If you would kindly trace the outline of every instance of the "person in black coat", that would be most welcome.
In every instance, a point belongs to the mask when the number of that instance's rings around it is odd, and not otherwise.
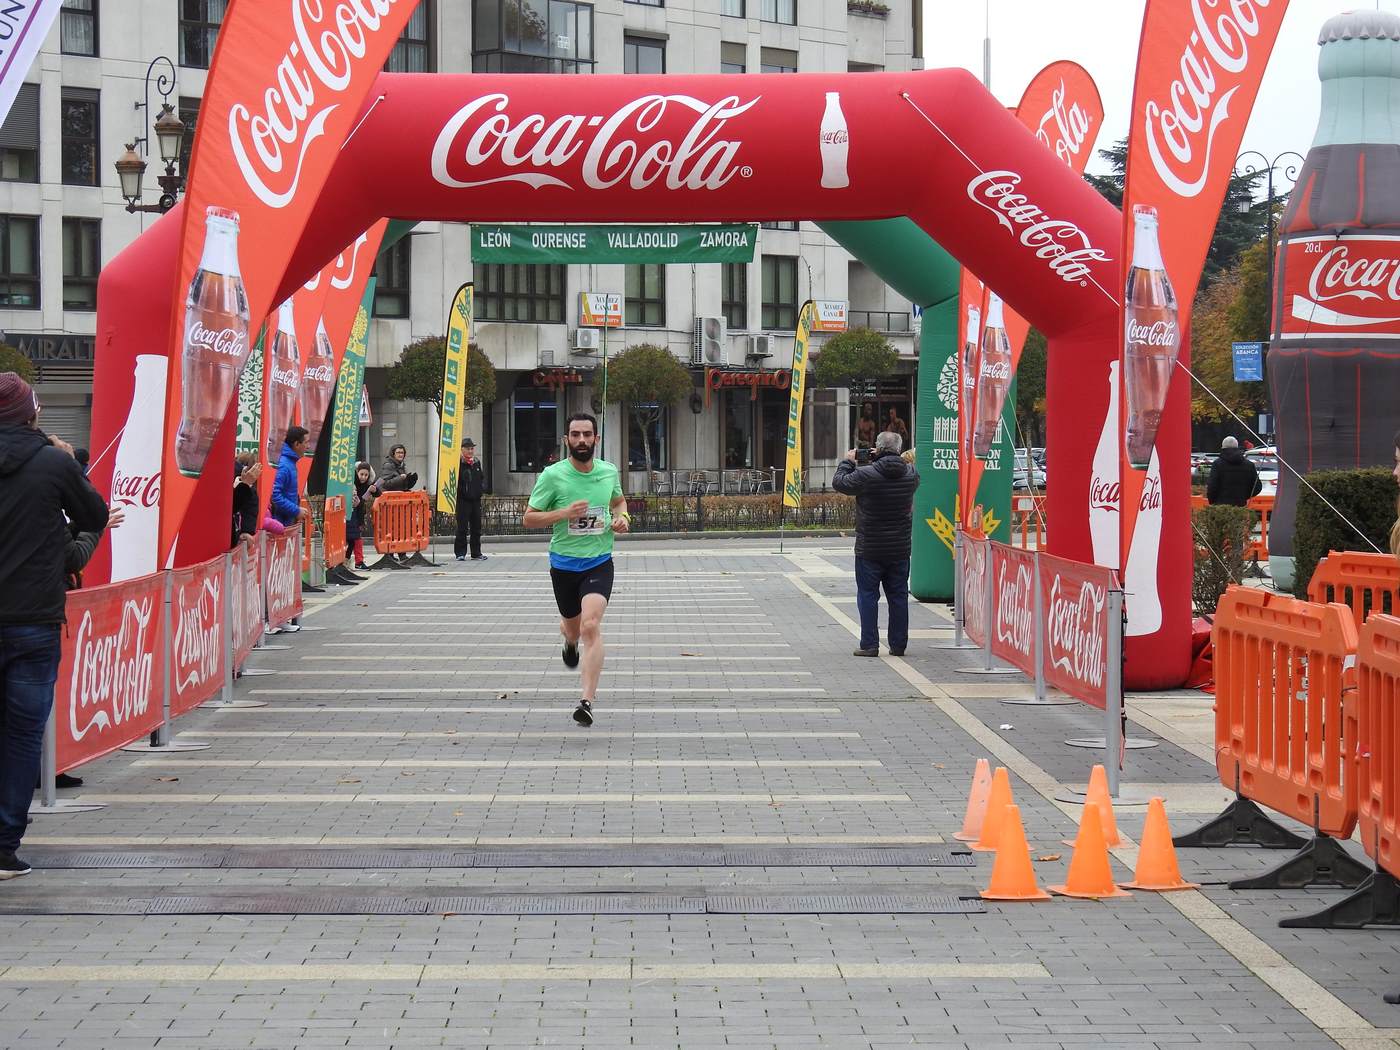
[[[1261,491],[1262,484],[1256,468],[1240,450],[1238,440],[1233,437],[1227,437],[1223,440],[1221,453],[1211,466],[1207,482],[1207,500],[1210,505],[1223,505],[1246,506],[1249,499]]]
[[[878,657],[878,599],[882,586],[889,608],[888,641],[890,655],[903,656],[908,642],[908,587],[912,534],[913,497],[920,481],[915,467],[901,459],[902,439],[898,433],[886,431],[878,435],[868,463],[858,464],[866,450],[850,450],[837,467],[832,484],[838,492],[856,496],[856,539],[854,548],[858,607],[861,624],[860,645],[854,656]]]
[[[473,439],[468,437],[462,441],[457,483],[456,508],[457,529],[454,544],[455,560],[464,561],[469,550],[471,560],[487,560],[481,550],[482,514],[481,500],[485,491],[484,474],[481,464],[475,457],[475,447]]]
[[[261,519],[259,498],[257,486],[262,470],[262,462],[257,452],[238,453],[235,459],[235,483],[233,491],[231,550],[240,543],[250,541],[257,533]]]

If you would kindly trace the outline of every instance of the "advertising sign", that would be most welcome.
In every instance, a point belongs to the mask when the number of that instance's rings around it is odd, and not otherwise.
[[[988,574],[991,570],[990,563],[990,541],[976,539],[970,536],[965,538],[961,566],[963,591],[964,631],[971,640],[980,647],[986,644],[988,619],[987,596]]]
[[[372,305],[376,279],[371,277],[366,286],[362,301],[355,316],[341,363],[332,418],[331,440],[327,470],[327,496],[340,496],[351,502],[359,426],[368,425],[360,420],[368,412],[367,395],[363,382],[368,330],[368,312]]]
[[[783,500],[785,506],[796,508],[801,507],[802,485],[802,457],[801,424],[808,358],[808,347],[815,311],[814,303],[809,299],[799,310],[790,382],[790,399],[786,443]]]
[[[8,0],[0,11],[0,123],[7,116],[20,87],[62,5],[62,0]]]
[[[1236,382],[1263,381],[1263,342],[1233,342],[1232,347],[1233,377]]]
[[[1035,629],[1034,619],[1035,605],[1034,583],[1035,575],[1035,554],[994,542],[991,546],[994,608],[991,648],[993,655],[1033,676],[1035,672],[1034,663]]]
[[[1042,554],[1040,558],[1042,602],[1045,618],[1045,643],[1042,659],[1047,682],[1080,700],[1102,709],[1107,703],[1108,667],[1108,591],[1114,587],[1115,574],[1109,569],[1066,560]]]
[[[622,295],[615,293],[580,292],[579,327],[593,327],[620,328],[623,324],[623,312]]]
[[[848,331],[848,302],[844,300],[815,300],[815,320],[812,327],[813,333],[838,333]]]
[[[1285,344],[1305,340],[1400,341],[1400,238],[1382,235],[1344,235],[1286,241],[1281,258],[1283,291],[1280,341]]]
[[[471,256],[473,263],[534,264],[751,263],[759,229],[753,224],[681,226],[670,225],[540,226],[473,224],[472,229]]]
[[[436,507],[439,511],[455,513],[462,424],[466,409],[466,389],[474,287],[469,282],[458,288],[449,311],[439,429]]]
[[[232,621],[235,667],[241,667],[262,635],[264,620],[264,598],[261,584],[262,568],[259,553],[260,545],[268,540],[266,534],[260,534],[253,545],[240,544],[233,549],[232,576],[229,585],[231,589]]]
[[[225,592],[230,580],[226,579],[224,557],[219,557],[208,562],[172,571],[170,605],[171,662],[170,675],[171,688],[170,705],[172,715],[182,714],[217,695],[222,688],[226,669],[224,640]]]
[[[268,536],[264,550],[264,583],[268,627],[278,627],[299,615],[303,607],[301,588],[300,557],[301,528],[288,529],[281,536]]]

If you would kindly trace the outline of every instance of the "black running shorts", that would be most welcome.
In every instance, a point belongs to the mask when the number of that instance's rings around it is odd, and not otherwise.
[[[561,617],[571,620],[581,614],[583,596],[587,594],[601,594],[606,601],[610,599],[614,578],[614,561],[610,559],[588,570],[576,572],[551,567],[550,574],[557,606]]]

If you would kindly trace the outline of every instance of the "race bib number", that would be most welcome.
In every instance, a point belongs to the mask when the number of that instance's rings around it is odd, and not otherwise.
[[[600,535],[605,531],[606,521],[606,508],[601,506],[590,506],[585,515],[570,520],[568,528],[569,536]]]

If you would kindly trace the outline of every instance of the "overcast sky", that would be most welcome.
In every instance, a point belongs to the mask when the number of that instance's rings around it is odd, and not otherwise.
[[[1051,61],[1070,59],[1084,66],[1097,82],[1105,107],[1105,124],[1095,148],[1115,142],[1125,136],[1145,0],[965,0],[957,4],[941,0],[927,1],[926,68],[962,66],[982,75],[985,4],[989,3],[992,47],[991,91],[1005,104],[1015,107],[1031,77]],[[1291,0],[1244,138],[1243,149],[1258,149],[1272,158],[1289,149],[1306,154],[1316,129],[1319,101],[1317,33],[1324,22],[1338,12],[1377,4],[1342,0]],[[1400,10],[1398,0],[1380,0],[1380,8]],[[1105,166],[1095,157],[1088,170],[1101,172]]]

